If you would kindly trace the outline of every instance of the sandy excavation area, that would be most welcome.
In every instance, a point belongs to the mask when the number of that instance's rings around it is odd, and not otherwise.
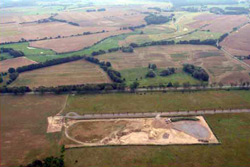
[[[163,118],[159,117],[153,118],[123,119],[97,120],[93,120],[69,121],[64,125],[66,126],[65,131],[66,136],[72,141],[67,143],[66,145],[69,149],[70,147],[89,146],[114,145],[161,145],[184,144],[214,144],[218,143],[218,141],[202,116],[192,117],[197,120],[182,120],[174,122],[172,118]]]

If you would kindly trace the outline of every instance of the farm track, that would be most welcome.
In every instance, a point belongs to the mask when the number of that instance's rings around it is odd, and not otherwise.
[[[220,114],[225,113],[223,114],[230,113],[250,113],[250,109],[232,109],[228,110],[206,110],[188,111],[181,111],[163,112],[145,113],[122,113],[104,114],[91,114],[77,115],[79,114],[72,112],[68,113],[63,117],[65,118],[77,120],[81,120],[100,119],[105,119],[124,118],[152,118],[157,116],[158,115],[165,117],[172,116],[192,116],[197,115],[216,114]]]
[[[223,48],[220,49],[225,53],[225,57],[226,56],[233,61],[237,63],[240,63],[244,68],[245,66],[246,70],[250,70],[250,65],[249,65],[246,63],[236,58],[230,53]]]

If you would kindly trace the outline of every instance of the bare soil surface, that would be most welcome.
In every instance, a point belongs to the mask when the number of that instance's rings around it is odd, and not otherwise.
[[[13,68],[15,68],[28,65],[33,64],[34,64],[38,63],[25,57],[19,57],[17,58],[9,59],[1,61],[0,62],[0,70],[1,72],[5,72],[9,70],[8,69],[12,67]]]
[[[81,142],[82,146],[114,145],[148,145],[146,144],[155,145],[184,144],[201,144],[218,143],[217,139],[213,134],[206,122],[202,116],[198,116],[199,121],[181,121],[173,123],[169,122],[170,121],[166,122],[166,118],[157,117],[155,118],[122,119],[98,120],[72,121],[70,121],[65,124],[66,128],[66,132],[69,136],[78,141]],[[66,146],[70,148],[70,145]]]

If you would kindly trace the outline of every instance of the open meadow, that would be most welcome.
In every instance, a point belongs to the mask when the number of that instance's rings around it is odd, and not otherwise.
[[[59,144],[60,134],[46,134],[47,124],[47,117],[53,115],[57,113],[61,110],[66,99],[66,95],[56,96],[50,95],[42,96],[30,95],[24,96],[1,96],[0,104],[1,108],[1,166],[18,166],[22,164],[26,164],[30,162],[36,158],[42,158],[53,155],[55,156],[59,154]]]
[[[87,84],[86,83],[92,84],[101,83],[111,83],[111,81],[105,72],[102,71],[99,66],[95,65],[84,60],[77,60],[79,61],[71,62],[67,63],[50,67],[48,67],[31,71],[25,72],[20,74],[18,78],[11,86],[28,86],[32,88],[34,87],[45,86],[50,87],[48,86],[69,85]]]

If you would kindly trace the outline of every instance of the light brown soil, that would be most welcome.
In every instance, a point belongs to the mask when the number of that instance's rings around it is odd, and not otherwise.
[[[215,137],[203,118],[204,117],[199,116],[199,121],[192,121],[192,124],[188,124],[191,129],[184,128],[186,129],[184,131],[180,130],[175,130],[172,126],[176,125],[180,126],[184,126],[191,121],[181,121],[177,123],[166,123],[164,118],[156,118],[120,119],[114,120],[114,119],[102,121],[102,120],[83,121],[79,121],[68,128],[69,133],[70,137],[79,141],[83,143],[83,146],[92,145],[90,146],[99,145],[134,145],[132,144],[141,145],[145,145],[149,144],[154,145],[185,144],[204,144],[200,140],[201,138],[196,136],[202,136],[202,139],[209,141],[206,143],[219,143]],[[157,126],[156,120],[160,122],[160,124],[165,124],[165,126]],[[208,134],[204,134],[201,130],[205,128]],[[193,125],[195,129],[196,127],[195,132],[192,128]],[[199,131],[199,127],[202,128]]]
[[[249,46],[250,40],[250,24],[247,24],[247,25],[243,27],[237,31],[229,35],[221,44],[227,51],[234,55],[246,56],[250,55],[250,44]]]
[[[243,15],[221,15],[207,14],[203,14],[193,18],[198,21],[196,21],[188,25],[193,28],[198,28],[204,25],[209,24],[209,25],[202,29],[206,30],[209,30],[213,32],[219,32],[223,33],[230,32],[233,28],[238,26],[248,21],[248,20],[247,16]]]
[[[12,67],[13,68],[15,68],[23,66],[38,63],[36,62],[31,60],[25,57],[19,57],[17,58],[9,59],[2,61],[0,61],[0,70],[1,72],[8,71],[8,69]]]
[[[30,46],[34,47],[47,49],[51,49],[58,53],[68,52],[81,50],[82,49],[91,46],[101,40],[107,37],[120,34],[131,32],[128,30],[116,30],[118,31],[114,31],[103,33],[88,35],[76,37],[64,38],[49,40],[45,40],[41,41],[33,42],[30,43]]]
[[[93,27],[93,28],[73,26],[66,23],[54,22],[49,22],[51,23],[35,24],[24,24],[26,25],[14,24],[0,25],[0,34],[1,32],[0,38],[1,42],[18,41],[22,38],[27,39],[40,39],[45,37],[49,38],[51,37],[64,36],[68,36],[77,34],[81,34],[84,32],[98,32],[104,30],[113,31],[118,29],[116,28],[110,28],[108,29],[104,27]]]
[[[17,80],[10,85],[13,86],[28,86],[32,88],[34,87],[45,86],[71,85],[83,84],[90,83],[110,83],[111,81],[107,75],[107,74],[102,71],[103,70],[98,67],[100,66],[95,65],[84,60],[80,60],[78,61],[72,62],[54,66],[35,70],[26,72],[20,74]]]

